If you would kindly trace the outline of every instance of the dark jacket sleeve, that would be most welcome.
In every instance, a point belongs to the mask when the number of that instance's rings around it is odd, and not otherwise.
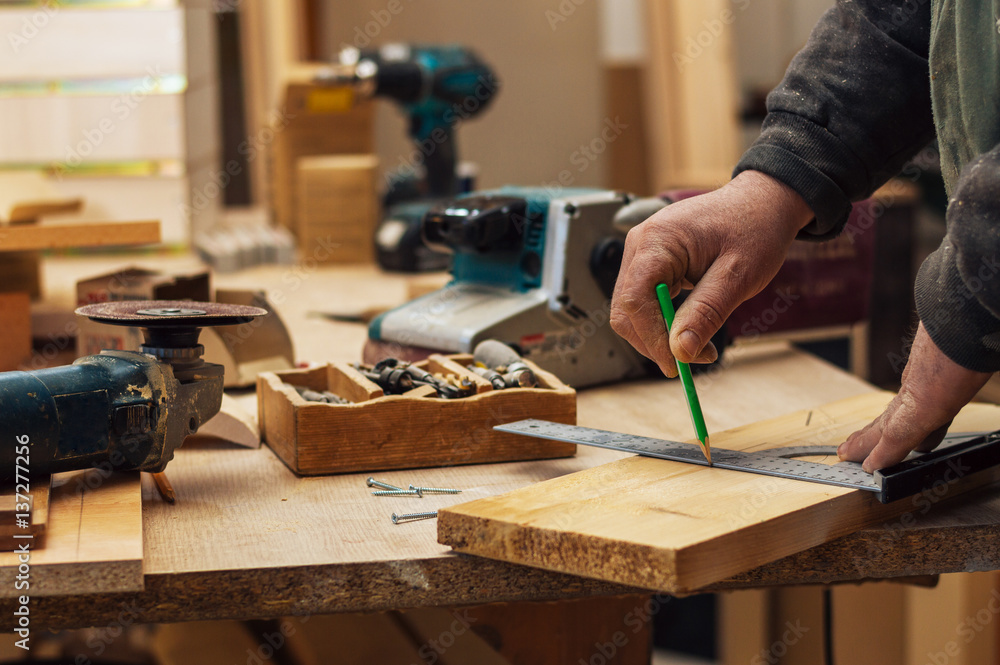
[[[851,201],[864,198],[900,170],[904,163],[933,138],[928,59],[931,0],[841,0],[819,20],[806,45],[793,60],[779,86],[767,98],[767,114],[760,136],[742,157],[733,175],[749,169],[765,172],[795,189],[811,207],[816,217],[799,235],[805,239],[825,239],[840,233],[848,217]]]
[[[1000,145],[963,167],[947,210],[947,234],[939,248],[925,260],[918,274],[915,293],[918,314],[933,342],[953,361],[968,369],[984,372],[1000,371],[1000,205]]]

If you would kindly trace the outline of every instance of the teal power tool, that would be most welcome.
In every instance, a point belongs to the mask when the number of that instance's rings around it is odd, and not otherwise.
[[[141,327],[145,339],[141,352],[110,350],[76,360],[72,365],[27,372],[17,371],[0,374],[0,431],[7,440],[0,448],[0,480],[8,482],[17,475],[17,464],[34,476],[109,464],[117,470],[162,471],[186,438],[220,410],[223,391],[223,366],[203,361],[198,336],[201,327],[242,324],[267,314],[266,310],[247,306],[181,301],[122,301],[80,307],[76,312],[101,323]],[[29,442],[28,455],[16,455],[14,451],[22,452],[25,436]]]
[[[318,74],[317,80],[322,83],[351,86],[359,96],[388,98],[400,105],[409,120],[409,134],[416,148],[403,169],[393,174],[384,202],[387,214],[376,236],[376,248],[380,264],[387,269],[412,271],[446,268],[446,255],[432,253],[420,244],[420,219],[435,202],[466,190],[456,176],[457,151],[454,128],[459,122],[478,115],[490,105],[500,85],[492,69],[468,49],[457,45],[419,45],[389,44],[377,49],[360,50],[352,47],[340,51],[338,63]],[[426,173],[422,179],[414,173],[420,165]]]
[[[490,338],[501,341],[572,386],[581,387],[646,375],[647,361],[609,326],[610,300],[620,268],[627,230],[667,203],[659,199],[635,199],[625,194],[606,190],[503,187],[498,190],[479,192],[440,203],[424,217],[423,235],[429,245],[452,253],[452,281],[443,288],[373,319],[364,355],[369,364],[389,355],[413,360],[433,352],[472,353],[479,343]]]

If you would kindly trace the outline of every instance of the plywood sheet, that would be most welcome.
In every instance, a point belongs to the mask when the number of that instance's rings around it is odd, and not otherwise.
[[[501,495],[450,507],[440,512],[438,538],[458,551],[635,586],[678,593],[689,592],[747,570],[834,539],[915,508],[909,499],[882,506],[872,493],[648,458],[631,457]],[[753,450],[790,445],[837,444],[880,413],[892,394],[871,393],[712,435],[713,444],[722,448]],[[994,429],[1000,421],[1000,407],[977,404],[968,406],[956,420],[952,431]],[[999,470],[943,485],[944,495],[954,496],[985,475],[1000,477]]]
[[[0,553],[0,598],[15,597],[26,593],[32,598],[40,596],[138,591],[143,589],[143,554],[140,473],[118,473],[105,477],[98,470],[57,474],[53,479],[44,547],[29,551],[30,588],[26,590],[14,588],[19,565],[18,554],[11,552]]]

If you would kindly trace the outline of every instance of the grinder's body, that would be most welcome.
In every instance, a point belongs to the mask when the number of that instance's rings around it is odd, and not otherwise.
[[[258,308],[208,303],[178,303],[170,301],[131,301],[83,307],[79,312],[104,323],[141,326],[146,339],[141,352],[110,350],[78,359],[73,365],[26,372],[0,373],[0,436],[8,437],[8,442],[0,445],[0,480],[9,480],[19,473],[47,474],[99,466],[122,470],[162,471],[186,438],[220,410],[223,391],[223,366],[202,361],[203,347],[197,343],[199,327],[240,323],[267,313]],[[15,454],[26,436],[30,446],[25,460]]]
[[[629,196],[605,190],[569,189],[553,193],[546,189],[506,187],[454,199],[431,210],[424,219],[424,237],[429,246],[453,252],[452,282],[441,289],[381,315],[370,324],[367,360],[374,354],[389,355],[402,348],[420,348],[453,353],[470,353],[481,340],[496,339],[515,347],[524,356],[577,388],[644,375],[648,369],[642,356],[612,330],[609,321],[610,298],[621,262],[625,231],[614,224],[616,215],[633,200]]]
[[[31,443],[29,469],[43,473],[54,473],[110,463],[115,468],[160,472],[188,434],[192,433],[221,408],[223,374],[221,365],[204,364],[201,379],[184,383],[175,378],[171,367],[147,354],[124,351],[103,351],[100,355],[87,356],[68,366],[32,372],[9,372],[0,374],[0,432],[9,437],[28,435]],[[10,477],[14,471],[14,446],[0,446],[0,477]]]

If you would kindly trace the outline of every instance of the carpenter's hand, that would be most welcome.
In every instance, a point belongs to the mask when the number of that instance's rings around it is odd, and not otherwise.
[[[975,395],[992,375],[966,369],[950,360],[935,344],[921,323],[916,334],[907,364],[903,372],[900,391],[881,415],[863,429],[852,434],[838,449],[838,455],[842,460],[863,461],[863,469],[869,473],[901,461],[914,449],[924,452],[931,450],[941,442],[954,417]]]
[[[667,376],[676,376],[675,357],[684,362],[712,362],[718,355],[710,340],[737,306],[760,291],[776,274],[795,235],[814,216],[804,200],[791,188],[760,172],[745,171],[717,191],[669,205],[628,232],[622,264],[612,300],[611,321],[614,330],[644,355],[655,361]],[[655,291],[657,283],[667,283],[675,296],[681,288],[695,287],[677,313],[668,342]]]

